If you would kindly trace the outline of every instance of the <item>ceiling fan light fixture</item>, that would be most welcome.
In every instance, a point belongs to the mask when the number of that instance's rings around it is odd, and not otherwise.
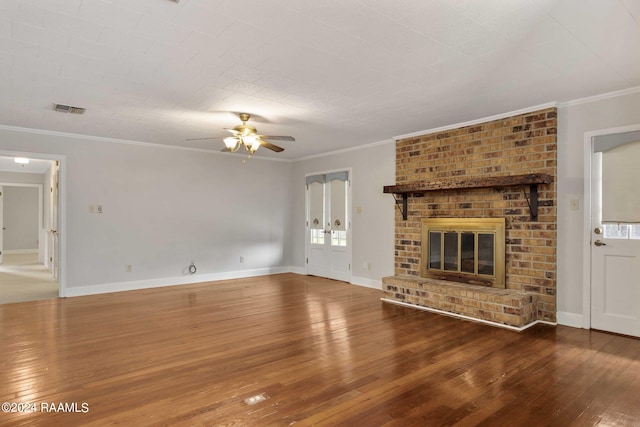
[[[228,137],[223,139],[223,141],[226,147],[233,152],[238,150],[240,144],[240,140],[238,138],[232,137]]]
[[[245,139],[245,143],[248,150],[251,154],[255,153],[261,145],[261,141],[257,138],[256,137],[252,137],[250,142]]]
[[[251,145],[255,144],[258,139],[256,135],[250,135],[246,136],[243,136],[243,142],[247,145]]]
[[[189,141],[193,140],[212,139],[216,139],[221,138],[225,146],[222,152],[229,152],[233,153],[239,150],[243,145],[248,153],[253,154],[262,146],[270,150],[278,153],[284,151],[284,148],[278,146],[268,141],[270,139],[289,141],[295,141],[295,138],[288,136],[268,136],[259,134],[256,128],[246,123],[250,119],[250,114],[246,113],[239,113],[238,116],[243,123],[232,128],[222,128],[233,135],[225,138],[220,137],[210,138],[200,138],[186,139]]]

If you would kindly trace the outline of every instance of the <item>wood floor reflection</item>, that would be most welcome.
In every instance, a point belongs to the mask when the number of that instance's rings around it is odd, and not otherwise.
[[[380,302],[380,291],[324,279],[290,274],[92,296],[22,303],[0,306],[0,401],[15,404],[36,403],[24,412],[0,412],[0,425],[50,426],[55,425],[134,425],[281,426],[296,425],[425,426],[638,425],[640,421],[640,340],[592,331],[543,325],[518,333]],[[43,411],[61,403],[63,411]],[[265,399],[254,404],[254,395]]]

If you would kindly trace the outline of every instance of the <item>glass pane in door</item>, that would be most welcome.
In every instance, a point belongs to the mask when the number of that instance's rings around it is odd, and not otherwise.
[[[492,234],[488,234],[478,233],[478,274],[489,275],[494,275],[495,265],[495,236]]]
[[[461,271],[468,273],[475,273],[475,234],[470,232],[463,232],[461,235]]]
[[[458,271],[458,232],[444,232],[444,269],[448,271]]]
[[[428,265],[430,269],[442,269],[441,261],[442,259],[441,254],[441,250],[442,236],[441,232],[429,232],[429,263]]]

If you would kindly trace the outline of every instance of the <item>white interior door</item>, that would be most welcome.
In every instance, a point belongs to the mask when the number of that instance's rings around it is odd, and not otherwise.
[[[59,272],[58,268],[59,262],[59,250],[58,217],[59,195],[59,166],[57,161],[52,167],[51,176],[51,188],[50,225],[49,252],[50,256],[49,263],[49,269],[55,279],[58,279]]]
[[[348,172],[339,172],[330,174],[316,175],[307,178],[307,274],[331,278],[337,280],[350,281],[349,247],[350,243],[350,221],[348,217],[348,210],[350,205],[349,176]]]
[[[592,192],[591,268],[591,328],[640,337],[640,235],[640,205],[634,208],[640,201],[634,202],[640,186],[640,142],[622,144],[614,148],[603,148],[604,153],[597,150],[592,157]]]

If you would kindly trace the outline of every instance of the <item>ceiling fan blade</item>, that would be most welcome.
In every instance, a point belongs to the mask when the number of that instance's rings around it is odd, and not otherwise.
[[[208,140],[221,139],[225,137],[206,137],[204,138],[191,138],[185,140],[187,141],[191,141],[204,140]]]
[[[278,146],[270,143],[261,139],[260,142],[261,146],[262,146],[275,152],[280,152],[284,151],[284,148]]]
[[[292,142],[295,141],[295,138],[291,136],[287,136],[267,135],[260,135],[260,138],[265,139],[277,140],[282,141],[288,141]]]

